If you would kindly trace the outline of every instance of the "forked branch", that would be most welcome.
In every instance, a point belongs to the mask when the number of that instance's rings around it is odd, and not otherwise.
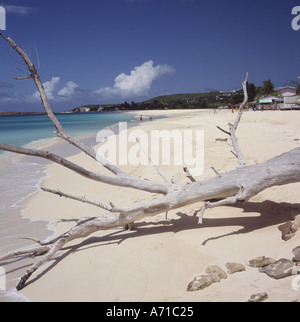
[[[86,169],[56,154],[45,151],[20,147],[13,146],[2,143],[0,143],[0,150],[26,155],[39,157],[50,160],[86,178],[96,181],[116,186],[127,187],[150,192],[155,193],[166,194],[168,191],[168,187],[163,183],[141,179],[137,179],[130,176],[123,177],[117,176],[112,177],[93,172]]]
[[[225,130],[218,126],[217,127],[218,129],[227,134],[230,136],[234,150],[233,154],[235,155],[238,160],[239,167],[242,167],[246,165],[246,163],[240,147],[238,143],[238,140],[236,136],[236,131],[242,116],[245,107],[248,101],[247,83],[248,81],[248,72],[245,79],[242,83],[244,96],[244,99],[242,103],[239,108],[237,117],[234,123],[234,124],[229,123],[228,125],[230,131],[229,132]]]
[[[295,149],[260,164],[246,166],[244,158],[239,147],[235,133],[239,124],[244,107],[247,102],[247,93],[246,86],[248,75],[243,83],[244,95],[244,102],[240,107],[236,121],[230,127],[230,135],[239,164],[239,168],[221,174],[213,168],[217,176],[203,181],[195,181],[187,169],[183,170],[192,182],[184,184],[178,182],[169,183],[167,179],[159,173],[165,182],[157,182],[133,178],[117,167],[96,154],[94,149],[73,138],[67,134],[52,112],[42,83],[36,69],[25,52],[20,49],[12,40],[1,35],[23,59],[40,93],[42,102],[49,118],[55,126],[59,136],[84,152],[110,171],[114,176],[106,176],[86,169],[58,155],[45,151],[16,147],[0,143],[0,149],[16,153],[44,158],[52,161],[89,179],[112,185],[126,187],[160,194],[152,200],[141,200],[137,205],[126,207],[119,207],[110,202],[110,206],[89,200],[84,197],[78,197],[61,191],[43,188],[44,191],[102,208],[108,211],[96,217],[86,217],[77,221],[76,225],[64,234],[46,242],[33,240],[35,245],[19,250],[13,251],[0,256],[0,262],[16,256],[22,256],[28,254],[32,256],[41,256],[39,260],[33,264],[21,278],[17,286],[18,290],[22,289],[32,274],[52,257],[67,243],[75,239],[87,237],[96,231],[119,227],[123,227],[143,218],[167,212],[188,205],[200,202],[205,202],[198,219],[201,223],[205,209],[231,204],[241,200],[247,200],[263,190],[273,186],[287,184],[300,181],[300,148]],[[213,199],[218,199],[217,203],[208,201]]]
[[[85,197],[79,197],[63,192],[59,190],[50,189],[43,187],[42,186],[41,190],[57,195],[61,197],[66,197],[64,198],[70,199],[84,203],[92,205],[96,207],[101,208],[108,211],[110,211],[114,208],[112,206],[108,206],[101,203],[90,200]]]

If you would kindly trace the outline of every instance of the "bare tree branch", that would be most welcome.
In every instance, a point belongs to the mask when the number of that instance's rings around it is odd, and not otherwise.
[[[141,150],[151,163],[155,168],[157,172],[162,178],[165,182],[167,184],[169,184],[169,180],[165,177],[159,168],[154,162],[149,154],[145,151],[140,142],[139,138],[136,138],[136,142],[137,142]]]
[[[227,131],[223,129],[219,126],[217,126],[218,129],[226,134],[230,136],[230,132]]]
[[[50,160],[56,163],[77,173],[82,176],[95,181],[101,182],[112,185],[132,188],[150,192],[165,194],[168,192],[168,188],[165,184],[157,182],[146,180],[141,179],[137,179],[127,176],[125,178],[117,176],[118,177],[112,177],[104,175],[89,171],[78,165],[72,162],[53,153],[46,151],[39,150],[13,146],[0,143],[0,149],[5,151],[12,152],[25,155],[34,156]]]
[[[196,180],[195,179],[191,174],[187,167],[184,167],[183,170],[186,176],[191,182],[195,182]]]
[[[53,124],[57,130],[57,135],[78,148],[94,159],[107,169],[116,175],[122,176],[126,177],[127,175],[117,167],[101,157],[102,156],[97,155],[93,148],[74,138],[69,135],[63,128],[55,116],[51,108],[45,91],[42,82],[34,65],[31,61],[26,53],[20,48],[17,45],[11,38],[7,37],[7,39],[1,32],[0,35],[5,41],[9,43],[12,48],[19,54],[25,63],[30,73],[31,78],[33,79],[40,94],[40,97],[43,105],[48,117]]]
[[[142,200],[135,206],[119,207],[110,202],[110,207],[87,199],[74,196],[70,194],[45,188],[43,189],[54,194],[82,202],[108,210],[108,212],[96,217],[86,217],[79,220],[74,227],[62,235],[46,242],[30,239],[40,244],[3,254],[0,258],[0,262],[13,257],[30,254],[34,256],[41,256],[39,260],[33,264],[21,278],[17,286],[18,290],[23,288],[30,277],[34,272],[51,258],[67,243],[78,238],[84,238],[97,231],[118,227],[131,226],[133,222],[149,216],[153,216],[188,205],[204,201],[204,205],[200,212],[199,219],[200,223],[206,209],[235,203],[240,200],[247,201],[260,192],[270,187],[283,185],[300,181],[300,148],[295,149],[260,164],[246,166],[245,161],[235,135],[244,107],[247,102],[247,92],[246,87],[248,75],[243,83],[244,101],[240,107],[236,121],[230,125],[230,132],[222,131],[230,135],[239,164],[238,168],[221,175],[213,168],[217,176],[203,181],[197,181],[189,175],[191,182],[184,184],[178,182],[169,183],[164,178],[164,183],[133,178],[115,166],[96,154],[95,150],[68,135],[55,117],[51,109],[42,83],[36,69],[26,54],[10,39],[0,34],[23,59],[40,93],[42,102],[48,116],[56,128],[60,137],[77,147],[113,173],[113,177],[102,175],[88,170],[58,155],[45,151],[16,147],[0,143],[1,150],[48,159],[89,179],[112,185],[132,188],[161,194],[152,200]],[[207,200],[217,199],[220,201],[212,202]],[[187,168],[185,172],[189,174]]]
[[[239,146],[237,138],[235,133],[237,129],[239,123],[241,119],[242,114],[246,105],[248,101],[247,83],[248,81],[248,72],[245,79],[242,83],[244,96],[244,99],[242,103],[239,108],[237,117],[233,125],[230,123],[228,124],[230,131],[227,131],[218,126],[217,127],[219,130],[227,134],[231,137],[232,144],[234,149],[234,153],[232,150],[232,152],[236,157],[238,160],[239,167],[242,167],[246,165],[246,163],[240,147]]]
[[[148,201],[141,201],[138,205],[131,207],[117,207],[112,205],[113,209],[109,212],[97,217],[91,217],[85,218],[79,221],[76,226],[60,237],[55,239],[44,246],[36,246],[21,250],[8,253],[0,257],[0,262],[6,259],[19,255],[39,252],[45,254],[39,261],[32,266],[22,278],[17,288],[21,289],[34,271],[48,260],[64,245],[73,239],[86,237],[91,234],[99,230],[103,230],[124,226],[142,218],[159,214],[191,204],[213,199],[221,199],[220,201],[213,203],[206,202],[199,215],[199,223],[201,223],[204,212],[207,208],[212,208],[234,203],[239,200],[243,200],[247,201],[260,192],[270,187],[280,185],[296,182],[300,182],[300,148],[295,149],[269,160],[264,163],[247,166],[233,170],[222,175],[222,177],[216,177],[199,182],[189,183],[182,186],[164,196]]]
[[[28,76],[20,77],[13,77],[13,79],[18,80],[25,80],[33,78],[29,75]]]
[[[215,173],[217,176],[221,177],[221,174],[212,166],[211,168]]]
[[[59,190],[47,189],[49,188],[42,187],[41,190],[63,197],[74,200],[89,204],[105,210],[109,211],[113,210],[111,206],[104,205],[104,204],[89,200],[84,197],[79,197],[71,195],[72,194],[65,193]]]
[[[229,124],[231,140],[234,148],[235,154],[237,157],[240,168],[246,165],[246,163],[240,147],[239,146],[237,138],[235,133],[236,131],[242,115],[244,108],[248,101],[247,84],[248,78],[248,74],[247,72],[245,81],[242,82],[244,95],[244,98],[243,102],[239,108],[237,117],[233,125],[230,122]]]

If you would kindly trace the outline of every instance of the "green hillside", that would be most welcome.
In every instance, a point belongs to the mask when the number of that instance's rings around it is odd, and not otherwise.
[[[178,94],[164,95],[155,97],[150,99],[146,101],[143,102],[146,103],[151,103],[157,100],[159,101],[164,100],[168,102],[174,102],[178,100],[187,101],[194,101],[201,100],[207,98],[216,98],[221,93],[218,91],[212,91],[214,92],[196,93],[190,93]]]
[[[215,108],[237,103],[243,99],[241,91],[226,93],[222,91],[211,91],[213,92],[197,93],[174,94],[158,96],[139,103],[133,102],[129,103],[126,101],[120,104],[104,104],[88,105],[76,108],[71,111],[75,112],[90,112],[103,111],[126,110],[140,110],[163,109],[192,109]]]

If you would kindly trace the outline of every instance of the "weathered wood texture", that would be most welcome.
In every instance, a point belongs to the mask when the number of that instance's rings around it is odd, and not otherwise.
[[[171,182],[162,174],[157,166],[153,163],[159,175],[163,178],[163,182],[156,182],[149,180],[134,178],[104,159],[98,156],[93,148],[67,134],[52,112],[41,80],[36,69],[25,52],[18,47],[13,40],[0,34],[8,43],[23,59],[31,75],[25,78],[33,78],[40,94],[42,103],[49,118],[57,129],[57,135],[66,141],[75,146],[111,172],[111,176],[104,175],[90,171],[55,154],[44,151],[11,146],[0,142],[0,149],[16,153],[48,159],[81,175],[92,180],[100,181],[106,184],[131,188],[159,194],[157,198],[151,201],[141,200],[137,205],[130,207],[119,207],[112,204],[108,205],[71,195],[65,192],[44,188],[44,191],[85,203],[107,210],[105,214],[95,217],[88,217],[79,219],[74,227],[62,235],[48,242],[36,241],[36,245],[31,246],[24,249],[13,251],[0,256],[0,262],[16,256],[29,254],[34,257],[41,256],[39,260],[30,267],[24,276],[20,280],[17,286],[18,291],[24,287],[28,279],[37,269],[51,258],[67,243],[75,239],[86,237],[97,231],[118,227],[123,227],[145,217],[152,216],[187,205],[203,201],[204,205],[199,214],[199,224],[206,209],[234,203],[240,200],[247,201],[252,197],[269,187],[283,185],[300,181],[300,147],[273,158],[263,163],[247,166],[236,136],[236,131],[248,98],[246,88],[248,73],[243,84],[244,100],[239,109],[237,118],[234,124],[229,124],[229,131],[220,129],[230,136],[234,149],[234,153],[238,160],[238,168],[229,172],[220,174],[215,170],[216,176],[208,180],[196,181],[185,167],[184,171],[191,182],[185,183]],[[217,201],[211,202],[212,198]]]

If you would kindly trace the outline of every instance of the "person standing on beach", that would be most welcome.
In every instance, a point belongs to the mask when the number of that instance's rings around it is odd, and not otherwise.
[[[144,116],[140,115],[140,121],[143,121],[143,117]]]

